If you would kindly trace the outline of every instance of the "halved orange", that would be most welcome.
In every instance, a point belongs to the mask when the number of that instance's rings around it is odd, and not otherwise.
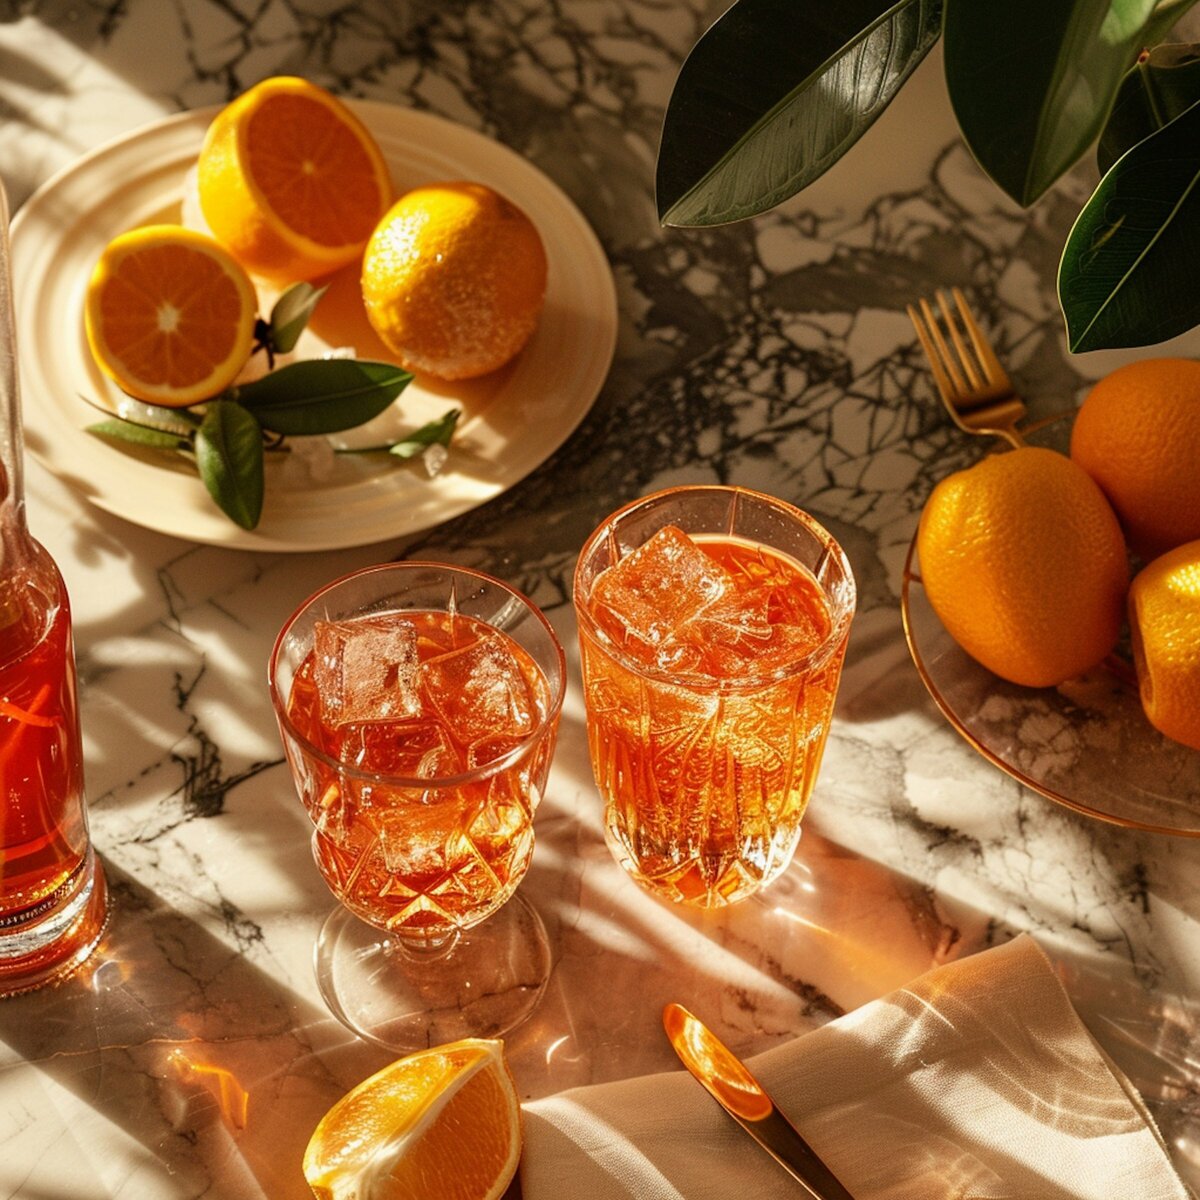
[[[96,363],[125,392],[147,402],[172,407],[187,406],[215,396],[231,384],[245,364],[252,350],[257,304],[254,287],[240,264],[212,238],[176,225],[163,224],[139,227],[113,239],[104,249],[89,280],[85,304],[85,332]]]
[[[326,1113],[312,1135],[303,1160],[305,1178],[318,1200],[349,1196],[376,1197],[380,1200],[499,1200],[516,1172],[521,1150],[520,1105],[500,1040],[463,1039],[401,1058],[351,1090]]]
[[[198,160],[197,179],[200,207],[210,231],[251,272],[279,284],[318,278],[357,258],[390,202],[392,189],[386,164],[375,139],[349,108],[327,91],[301,78],[282,76],[264,79],[220,111],[207,131]]]

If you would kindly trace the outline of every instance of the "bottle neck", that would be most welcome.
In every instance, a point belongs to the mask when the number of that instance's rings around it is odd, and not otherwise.
[[[23,467],[23,442],[13,308],[8,202],[0,181],[0,575],[12,570],[28,539],[25,514]]]

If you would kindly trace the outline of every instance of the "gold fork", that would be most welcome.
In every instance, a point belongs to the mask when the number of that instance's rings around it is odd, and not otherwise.
[[[955,424],[965,432],[1002,438],[1015,448],[1026,444],[1016,424],[1026,414],[1026,408],[971,312],[960,289],[954,287],[951,291],[958,315],[957,322],[945,292],[936,292],[938,308],[953,347],[948,343],[930,302],[922,298],[918,308],[910,304],[906,308],[930,365],[940,397]],[[963,336],[963,329],[970,341],[970,348]]]

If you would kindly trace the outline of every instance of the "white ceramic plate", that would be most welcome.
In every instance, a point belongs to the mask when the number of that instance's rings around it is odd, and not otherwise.
[[[545,309],[536,332],[516,360],[489,377],[454,384],[418,376],[384,416],[345,437],[373,445],[460,406],[463,410],[448,463],[432,480],[419,462],[399,466],[385,455],[339,455],[315,477],[295,455],[268,455],[264,514],[256,531],[243,531],[216,508],[191,466],[150,452],[116,447],[83,431],[101,417],[80,396],[114,407],[121,395],[96,368],[84,339],[83,306],[90,269],[111,237],[140,224],[180,220],[183,185],[216,107],[172,116],[100,147],[49,179],[22,207],[13,224],[14,294],[27,447],[33,456],[99,507],[139,525],[193,541],[258,550],[305,551],[362,545],[417,533],[495,497],[543,462],[574,430],[594,401],[611,365],[617,326],[615,286],[604,252],[580,211],[554,183],[509,148],[443,119],[378,102],[349,102],[380,143],[398,192],[436,180],[469,179],[487,183],[516,202],[534,221],[546,246],[549,268]],[[317,314],[297,349],[299,357],[318,357],[325,349],[351,345],[360,358],[384,357],[360,310],[355,270],[336,277],[334,287],[351,289],[335,320]]]

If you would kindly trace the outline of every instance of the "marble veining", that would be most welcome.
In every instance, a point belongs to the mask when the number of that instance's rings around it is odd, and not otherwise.
[[[931,965],[1031,930],[1053,957],[1090,1028],[1146,1094],[1186,1178],[1200,1182],[1200,1072],[1193,1047],[1200,1017],[1197,842],[1124,831],[1056,807],[987,765],[948,727],[924,691],[903,643],[898,604],[902,566],[922,502],[936,479],[982,453],[939,413],[903,304],[949,283],[965,288],[1037,417],[1070,407],[1112,358],[1067,356],[1052,287],[1058,252],[1089,178],[1086,166],[1029,213],[1013,208],[984,180],[955,136],[935,56],[841,166],[799,198],[754,221],[707,231],[660,230],[653,211],[653,164],[662,113],[681,58],[720,6],[693,0],[484,0],[338,0],[25,0],[0,6],[0,169],[15,207],[56,170],[100,142],[175,110],[220,102],[269,73],[300,73],[341,93],[426,109],[492,136],[523,154],[568,192],[601,238],[618,284],[621,329],[611,375],[584,424],[541,468],[493,502],[406,542],[310,555],[266,555],[191,545],[104,514],[33,464],[28,479],[31,527],[60,563],[73,598],[93,832],[116,896],[112,931],[93,967],[60,988],[0,1004],[0,1197],[303,1197],[302,1147],[321,1112],[388,1055],[355,1040],[326,1013],[311,976],[311,942],[332,902],[311,863],[308,821],[292,792],[265,690],[265,662],[275,632],[303,596],[349,568],[420,555],[469,563],[505,577],[545,608],[568,650],[572,684],[526,892],[546,918],[555,970],[536,1016],[508,1041],[523,1096],[675,1066],[657,1019],[670,998],[697,1008],[737,1051],[759,1051],[886,992]],[[755,486],[807,507],[843,542],[859,582],[860,608],[826,759],[795,864],[764,896],[717,917],[668,909],[628,882],[605,849],[586,753],[569,583],[585,534],[618,503],[659,485],[713,480]]]

